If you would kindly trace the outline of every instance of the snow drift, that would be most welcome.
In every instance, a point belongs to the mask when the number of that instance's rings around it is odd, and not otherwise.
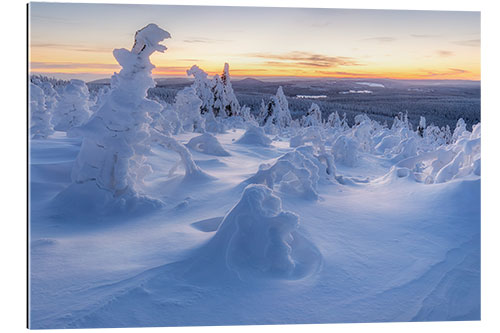
[[[299,231],[299,217],[294,213],[283,211],[281,199],[273,193],[266,185],[249,185],[245,189],[238,203],[227,213],[214,236],[206,246],[200,251],[200,255],[191,266],[188,276],[196,276],[203,275],[206,270],[219,272],[220,276],[224,276],[224,271],[229,271],[229,275],[235,274],[239,279],[272,277],[276,278],[295,279],[303,278],[317,270],[321,262],[321,255],[314,245],[305,238]],[[213,263],[208,265],[207,261]]]

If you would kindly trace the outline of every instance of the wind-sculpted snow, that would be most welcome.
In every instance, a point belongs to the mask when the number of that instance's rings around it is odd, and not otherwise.
[[[266,147],[271,145],[272,140],[267,136],[262,128],[254,125],[250,125],[246,131],[239,139],[234,142],[238,144],[251,145],[262,146]]]
[[[279,158],[273,164],[261,164],[258,171],[251,177],[246,180],[245,183],[258,184],[264,184],[272,189],[276,189],[281,195],[298,197],[311,200],[318,199],[317,187],[320,180],[329,180],[335,178],[335,166],[331,157],[327,154],[315,154],[312,146],[301,146],[292,151],[285,154]]]
[[[212,135],[208,133],[205,133],[201,135],[193,138],[186,144],[188,148],[192,149],[196,151],[201,152],[205,154],[219,156],[229,156],[230,154],[222,147],[217,138]]]
[[[211,261],[216,266],[208,269],[216,273],[219,269],[222,276],[224,270],[228,270],[241,279],[252,277],[261,278],[270,277],[290,279],[299,279],[311,274],[318,269],[321,262],[321,256],[317,249],[298,231],[299,221],[299,216],[291,212],[283,211],[281,200],[266,185],[248,185],[243,192],[240,200],[227,214],[222,221],[214,236],[203,249],[188,274],[192,275],[199,271],[207,271],[206,261]]]
[[[410,177],[416,181],[428,184],[448,182],[454,179],[467,177],[471,175],[480,176],[480,124],[474,126],[472,133],[465,130],[462,132],[459,140],[452,144],[447,146],[442,146],[435,150],[430,150],[422,151],[407,158],[403,159],[394,165],[388,175],[396,174],[399,177]],[[415,143],[413,143],[411,148],[413,151]]]

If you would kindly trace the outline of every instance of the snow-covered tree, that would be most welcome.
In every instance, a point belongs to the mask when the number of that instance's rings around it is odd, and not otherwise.
[[[184,130],[190,132],[194,131],[197,132],[203,132],[204,130],[203,117],[202,119],[201,114],[202,100],[197,96],[196,91],[194,87],[190,86],[185,88],[177,93],[173,107],[176,112]]]
[[[151,72],[154,67],[149,58],[155,51],[164,52],[167,48],[159,43],[171,35],[154,24],[150,24],[136,32],[134,45],[131,50],[123,49],[114,49],[113,55],[122,67],[121,71],[112,75],[110,95],[88,123],[78,128],[74,128],[69,134],[83,136],[82,145],[71,174],[74,183],[79,184],[90,182],[94,182],[98,188],[111,193],[114,198],[121,197],[125,199],[137,197],[136,186],[151,169],[145,162],[144,153],[148,151],[149,146],[150,132],[149,124],[152,120],[148,113],[161,112],[161,105],[156,102],[146,98],[147,90],[155,85]]]
[[[38,86],[30,82],[30,89],[29,87],[30,97],[30,137],[33,139],[43,139],[45,138],[54,132],[51,123],[50,124],[51,115],[46,105],[45,95],[43,90]]]
[[[271,99],[267,105],[263,109],[261,105],[261,110],[259,119],[261,126],[269,126],[274,125],[278,127],[278,128],[282,128],[290,126],[292,122],[290,111],[288,106],[288,102],[281,86],[277,90],[276,96],[271,96]]]
[[[192,75],[195,79],[193,86],[202,103],[200,110],[201,110],[202,115],[211,111],[215,117],[230,117],[240,115],[241,108],[233,90],[229,72],[229,65],[225,62],[224,71],[221,76],[216,75],[210,80],[207,73],[194,64],[186,73],[190,76]]]
[[[221,79],[219,75],[215,75],[212,80],[212,88],[211,88],[213,96],[213,104],[212,108],[214,116],[219,116],[224,118],[228,116],[225,111],[225,102],[224,87]]]
[[[204,114],[212,111],[213,106],[214,102],[214,97],[213,97],[211,80],[208,78],[208,74],[196,65],[193,65],[187,72],[188,76],[194,76],[194,82],[192,86],[195,90],[197,95],[202,102],[200,109],[201,113]]]
[[[56,131],[67,131],[73,127],[79,126],[87,122],[90,116],[89,101],[89,91],[84,81],[73,79],[64,89],[61,98],[54,111],[52,122]]]
[[[346,129],[348,127],[346,119],[346,115],[345,112],[342,119],[341,119],[337,111],[335,111],[330,114],[327,121],[327,124],[331,127],[335,129],[342,130]]]
[[[303,116],[302,120],[302,124],[304,127],[315,126],[321,126],[322,124],[322,116],[320,108],[316,103],[312,103],[311,106],[307,112],[305,116]]]
[[[457,121],[456,127],[453,133],[452,138],[452,142],[456,142],[460,139],[467,133],[465,121],[461,118]]]
[[[236,116],[240,116],[241,108],[236,96],[232,87],[230,75],[229,70],[229,64],[225,62],[223,74],[221,75],[221,79],[224,91],[224,100],[223,104],[225,113],[229,117]]]
[[[420,117],[419,126],[417,128],[417,132],[420,137],[422,137],[424,136],[424,132],[426,127],[426,118],[422,116]]]

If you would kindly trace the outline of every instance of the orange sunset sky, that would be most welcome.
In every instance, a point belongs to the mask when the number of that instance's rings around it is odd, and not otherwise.
[[[169,49],[164,53],[157,53],[152,56],[152,63],[156,65],[154,76],[186,76],[186,69],[196,64],[211,74],[221,72],[225,61],[229,63],[232,76],[255,77],[337,77],[423,79],[457,79],[480,80],[480,12],[412,11],[230,7],[79,4],[30,3],[30,72],[63,78],[80,78],[88,81],[108,77],[120,69],[112,54],[113,48],[131,48],[135,31],[150,23],[155,23],[172,34],[172,38],[163,42]]]

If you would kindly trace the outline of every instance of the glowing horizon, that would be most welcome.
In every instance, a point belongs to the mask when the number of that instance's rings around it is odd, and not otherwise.
[[[186,76],[186,70],[195,64],[211,75],[221,72],[225,62],[229,62],[231,75],[241,77],[307,77],[480,80],[480,12],[466,12],[322,9],[290,8],[177,6],[45,3],[30,3],[30,72],[53,76],[100,78],[109,77],[121,68],[111,54],[114,48],[130,48],[136,30],[152,22],[172,33],[172,38],[162,43],[169,48],[165,53],[152,56],[155,76]]]

